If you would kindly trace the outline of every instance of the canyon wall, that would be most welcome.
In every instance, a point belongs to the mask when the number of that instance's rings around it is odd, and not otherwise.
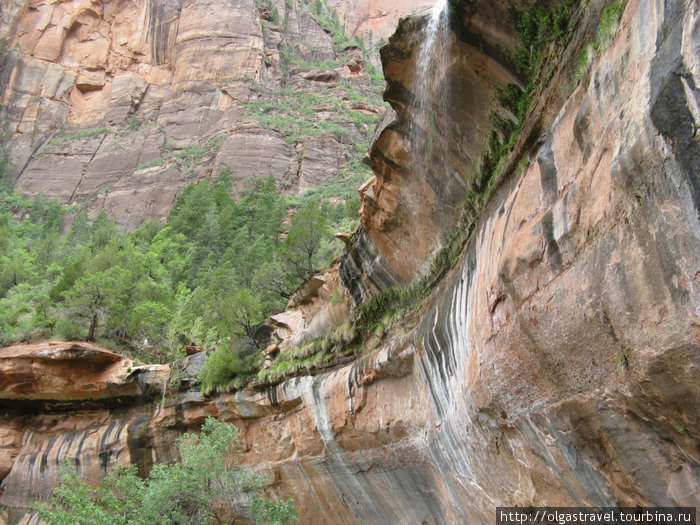
[[[610,46],[594,55],[591,65],[577,73],[576,57],[590,42],[605,2],[590,1],[578,17],[578,27],[545,89],[539,90],[516,148],[455,266],[416,310],[366,340],[359,358],[319,374],[292,378],[276,386],[205,397],[194,389],[144,405],[136,391],[117,407],[103,402],[68,412],[49,411],[35,403],[33,412],[15,410],[6,403],[0,428],[3,474],[1,501],[9,524],[35,522],[26,509],[34,499],[46,498],[66,457],[95,480],[115,464],[136,463],[144,473],[153,462],[172,460],[176,435],[198,427],[208,414],[236,423],[241,431],[245,462],[269,473],[267,492],[295,499],[301,523],[350,524],[419,524],[494,523],[496,505],[699,506],[700,325],[698,305],[700,280],[700,109],[700,7],[693,0],[629,0]],[[450,220],[413,207],[458,203],[461,184],[455,180],[485,147],[473,126],[486,132],[493,91],[513,76],[498,50],[509,50],[513,28],[483,21],[499,19],[488,5],[464,17],[465,28],[451,34],[451,58],[441,80],[451,85],[455,111],[442,112],[435,146],[444,164],[428,180],[397,159],[412,157],[403,131],[412,115],[409,72],[416,59],[421,18],[405,20],[383,54],[393,110],[369,153],[377,177],[363,191],[363,228],[354,238],[339,271],[352,295],[358,302],[417,273]],[[421,202],[412,199],[403,186],[425,188]],[[487,90],[474,108],[476,77]],[[414,224],[382,219],[403,211]],[[483,46],[468,37],[480,26]],[[416,232],[433,232],[423,248]]]
[[[92,218],[101,210],[130,229],[151,217],[164,218],[186,184],[230,170],[235,190],[246,188],[251,177],[272,175],[286,194],[293,195],[348,176],[348,163],[364,154],[359,149],[386,108],[380,99],[381,86],[369,77],[366,55],[352,42],[343,49],[311,5],[300,1],[181,1],[76,0],[58,3],[39,0],[21,2],[3,1],[0,13],[0,35],[6,48],[0,72],[0,103],[4,106],[3,133],[9,135],[10,181],[21,193],[56,198],[62,204],[82,205]],[[342,124],[342,133],[325,130],[322,125],[293,137],[284,130],[299,118],[292,112],[282,123],[263,123],[259,103],[290,104],[285,89],[294,93],[293,102],[307,103],[319,122]],[[341,111],[344,106],[366,118],[350,120]],[[314,103],[314,95],[337,102]]]
[[[434,2],[430,0],[395,0],[391,1],[365,0],[330,0],[329,4],[337,10],[349,33],[353,35],[361,35],[372,41],[387,38],[395,31],[397,21],[401,18],[412,13],[424,11],[430,8]]]

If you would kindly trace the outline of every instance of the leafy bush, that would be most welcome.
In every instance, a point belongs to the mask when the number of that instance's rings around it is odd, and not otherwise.
[[[34,506],[41,519],[52,525],[180,525],[224,523],[233,518],[244,516],[251,518],[257,524],[292,524],[297,522],[297,511],[290,497],[287,501],[263,499],[258,495],[264,481],[264,477],[240,466],[235,457],[239,436],[234,425],[208,417],[202,427],[200,435],[186,434],[177,441],[181,459],[173,463],[155,465],[147,479],[140,479],[135,466],[117,469],[106,477],[103,487],[93,488],[80,478],[74,469],[67,463],[61,484],[55,489],[50,503],[39,503]]]
[[[542,2],[538,2],[514,13],[520,43],[516,50],[515,59],[518,70],[529,79],[540,66],[549,45],[555,42],[559,42],[568,38],[570,12],[576,0],[566,0],[554,8],[550,8]]]
[[[226,390],[231,387],[242,387],[257,371],[256,355],[246,355],[240,347],[246,343],[239,341],[223,345],[221,348],[208,352],[205,363],[199,374],[202,391],[206,394],[219,390]]]
[[[82,339],[85,335],[86,331],[84,327],[69,319],[59,319],[56,324],[55,333],[62,339],[68,341]]]

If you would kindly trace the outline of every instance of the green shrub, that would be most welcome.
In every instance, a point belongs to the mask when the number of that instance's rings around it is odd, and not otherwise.
[[[68,341],[84,339],[86,332],[86,328],[75,322],[69,319],[58,319],[56,323],[55,332],[62,339]]]
[[[224,390],[231,386],[242,386],[257,371],[255,360],[257,356],[251,356],[241,357],[241,352],[236,350],[236,344],[228,344],[218,349],[214,350],[208,352],[205,363],[199,374],[199,378],[202,383],[202,391],[206,394],[219,390],[220,391]]]
[[[586,48],[580,51],[577,57],[577,62],[576,79],[580,79],[586,71],[589,65],[594,54],[593,50],[593,46],[587,46]]]
[[[58,136],[51,139],[48,145],[55,145],[70,141],[78,140],[80,139],[92,137],[97,135],[109,133],[111,130],[111,128],[107,126],[102,126],[102,127],[90,129]]]
[[[52,525],[180,525],[224,523],[227,517],[247,517],[261,525],[277,525],[297,523],[297,511],[291,499],[285,501],[262,499],[257,494],[261,489],[265,477],[240,466],[236,460],[236,450],[239,443],[239,433],[234,425],[207,416],[200,434],[185,434],[177,442],[181,460],[168,464],[157,464],[145,479],[139,477],[136,466],[117,469],[106,477],[102,488],[93,488],[80,478],[74,468],[67,462],[61,484],[55,489],[50,503],[37,503],[34,507],[41,519]]]
[[[597,30],[594,45],[596,51],[601,52],[609,47],[617,30],[619,20],[623,12],[624,4],[623,0],[615,0],[602,11],[599,24]]]

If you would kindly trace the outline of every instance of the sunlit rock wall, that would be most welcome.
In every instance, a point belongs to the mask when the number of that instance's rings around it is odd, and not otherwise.
[[[275,0],[279,20],[273,23],[271,11],[250,0],[235,2],[220,0],[150,0],[136,3],[127,0],[51,2],[46,0],[4,1],[0,7],[0,37],[8,46],[0,68],[0,103],[3,107],[2,135],[9,137],[10,181],[18,191],[31,196],[41,193],[62,203],[83,205],[92,218],[103,210],[121,225],[132,228],[149,218],[165,218],[177,196],[187,184],[218,174],[230,167],[235,191],[245,189],[248,178],[274,176],[277,183],[287,194],[297,194],[334,180],[346,163],[364,154],[355,150],[354,143],[364,143],[366,132],[348,123],[343,145],[332,135],[291,140],[279,131],[262,125],[246,111],[246,105],[287,88],[299,93],[343,96],[343,81],[357,93],[373,89],[362,51],[354,49],[323,77],[313,66],[338,59],[332,35],[326,32],[306,2]],[[363,105],[365,115],[379,115],[386,109],[380,103]],[[337,119],[331,107],[322,118]]]

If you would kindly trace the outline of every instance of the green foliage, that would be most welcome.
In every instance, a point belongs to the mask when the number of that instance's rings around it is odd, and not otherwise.
[[[281,352],[275,359],[271,367],[260,370],[257,374],[258,381],[262,384],[274,384],[295,375],[302,373],[307,373],[330,366],[337,362],[337,358],[354,352],[350,345],[354,340],[355,333],[348,323],[323,337],[301,346],[296,346]]]
[[[625,4],[622,0],[615,0],[602,11],[593,46],[597,52],[601,52],[609,47],[617,30],[618,24],[624,8]]]
[[[624,9],[625,3],[621,0],[616,0],[604,8],[601,14],[595,37],[593,42],[580,51],[577,57],[577,65],[576,78],[580,79],[586,71],[596,54],[601,52],[608,48],[611,44],[618,27],[619,20]]]
[[[125,233],[102,213],[92,221],[79,209],[71,210],[74,222],[66,233],[62,222],[66,209],[39,196],[32,201],[0,188],[0,329],[3,345],[36,337],[95,340],[143,361],[169,361],[181,356],[183,345],[196,344],[209,350],[211,371],[206,388],[236,387],[257,371],[259,348],[265,344],[257,325],[268,315],[281,309],[309,272],[323,268],[343,247],[330,233],[355,229],[358,219],[357,189],[370,174],[358,160],[346,163],[331,183],[288,200],[281,196],[273,177],[254,179],[240,195],[231,195],[230,167],[217,180],[203,180],[184,189],[165,225],[155,220],[130,233]],[[287,88],[277,93],[260,92],[258,100],[248,105],[248,111],[265,126],[277,129],[293,144],[314,136],[335,136],[344,153],[364,153],[379,117],[382,102],[380,86],[347,81],[339,82],[330,93],[325,85],[310,94]],[[314,17],[333,34],[338,60],[331,64],[301,64],[294,44],[284,39],[279,49],[288,67],[334,67],[348,57],[347,45],[356,45],[369,54],[363,41],[350,42],[336,12],[322,0],[309,5]],[[160,156],[141,168],[175,164],[184,172],[194,171],[220,148],[225,136],[220,134],[183,146],[170,138],[162,145]],[[111,133],[107,126],[90,129],[60,129],[52,145]],[[274,23],[280,14],[269,0],[258,0],[256,5],[269,9]],[[132,132],[148,124],[133,116],[127,125]],[[0,151],[0,167],[6,174],[6,148]],[[4,146],[8,133],[2,132],[0,146]],[[293,214],[291,227],[284,221]],[[109,184],[97,192],[107,193]],[[374,106],[376,114],[366,111]]]
[[[265,525],[282,525],[288,523],[297,523],[297,510],[291,497],[284,501],[273,501],[269,499],[262,500],[256,493],[251,499],[249,515],[256,524]]]
[[[291,272],[300,278],[313,273],[328,262],[320,258],[321,241],[329,235],[326,219],[316,201],[310,201],[295,214],[287,236],[285,240],[282,254],[291,268]]]
[[[368,139],[381,118],[379,112],[370,115],[352,108],[360,101],[371,107],[383,107],[379,91],[367,90],[363,93],[356,92],[352,97],[345,94],[352,91],[353,87],[342,85],[344,91],[337,92],[339,96],[329,96],[327,92],[314,94],[288,89],[283,89],[274,94],[262,92],[260,98],[246,105],[248,116],[254,119],[262,126],[280,133],[291,143],[297,143],[309,138],[319,136],[333,136],[341,142],[352,142],[357,139]],[[324,64],[319,62],[314,64],[302,64],[306,67],[325,69],[330,66],[335,68],[335,64]]]
[[[356,103],[359,98],[371,106],[382,107],[383,78],[377,75],[369,57],[377,51],[366,48],[362,38],[353,43],[348,37],[336,11],[321,0],[309,4],[309,12],[332,38],[336,57],[330,61],[312,60],[304,53],[304,43],[290,40],[287,34],[288,19],[282,23],[283,39],[279,45],[280,65],[284,78],[288,79],[293,69],[336,69],[348,61],[350,56],[348,46],[357,45],[365,55],[365,62],[370,73],[374,72],[375,81],[370,87],[356,83],[338,84],[331,96],[325,87],[317,89],[315,94],[295,89],[283,89],[279,91],[270,91],[257,86],[258,96],[246,105],[249,117],[255,119],[261,126],[278,131],[291,143],[297,143],[314,136],[333,135],[340,141],[367,143],[380,117],[380,111],[372,116],[352,108],[351,97]],[[258,0],[259,7],[273,8],[265,2]],[[290,10],[288,5],[285,14]]]
[[[199,374],[202,391],[206,394],[216,391],[225,391],[231,388],[241,388],[257,372],[257,355],[243,352],[239,341],[234,341],[223,345],[207,354],[205,364]]]
[[[0,103],[0,190],[4,189],[9,173],[9,149],[7,145],[12,133],[9,124],[9,117],[4,106]],[[0,41],[0,63],[4,60],[4,56],[6,51],[6,47],[7,41],[4,39]]]
[[[99,127],[60,135],[55,137],[50,140],[49,145],[56,145],[81,139],[88,138],[99,135],[109,133],[112,129],[107,126],[103,126]]]
[[[576,78],[579,79],[581,78],[587,69],[591,61],[593,54],[594,54],[592,46],[587,46],[586,48],[580,51],[577,57],[577,63]]]
[[[158,166],[162,166],[165,164],[165,160],[161,157],[158,157],[147,163],[141,164],[137,167],[138,170],[142,170]]]
[[[520,42],[515,54],[516,65],[520,73],[529,79],[541,66],[550,45],[567,40],[570,36],[569,20],[572,8],[575,4],[575,0],[567,0],[551,8],[541,1],[526,7],[522,10],[514,12]]]
[[[553,57],[569,42],[573,29],[570,22],[572,12],[576,4],[576,0],[567,0],[552,7],[540,1],[521,10],[512,9],[512,14],[518,32],[519,42],[514,58],[518,72],[523,76],[525,83],[524,90],[515,84],[509,84],[497,92],[497,106],[491,114],[491,120],[494,128],[489,134],[486,151],[468,182],[468,187],[465,203],[465,213],[471,221],[475,220],[495,183],[504,163],[513,149],[524,122],[535,91],[539,84],[547,82],[553,70],[551,66],[545,76],[548,61]]]
[[[361,175],[345,188],[343,181],[326,193],[310,193],[289,203],[281,196],[272,177],[252,180],[237,202],[231,194],[230,168],[214,181],[204,181],[187,187],[175,204],[166,225],[151,220],[131,233],[124,233],[102,212],[91,223],[84,211],[76,216],[69,230],[64,233],[62,207],[39,196],[31,200],[12,193],[0,193],[0,330],[2,345],[36,338],[93,339],[143,361],[168,362],[181,356],[183,345],[194,344],[210,350],[204,387],[208,390],[239,387],[257,372],[259,348],[265,344],[256,327],[269,313],[281,310],[309,270],[321,269],[342,247],[331,235],[331,229],[348,229],[356,221],[357,199],[329,204],[334,195],[354,192]],[[282,235],[290,207],[297,211],[284,241]]]
[[[442,248],[436,252],[427,275],[417,279],[399,288],[390,289],[362,304],[356,310],[353,325],[353,335],[365,337],[373,333],[382,336],[385,331],[384,326],[390,319],[400,318],[417,307],[438,284],[457,261],[474,225],[474,221],[469,213],[463,213],[455,230],[445,238]]]
[[[98,194],[101,195],[103,195],[107,193],[113,188],[113,184],[111,183],[102,187],[98,190]]]
[[[285,501],[262,499],[258,494],[264,481],[264,477],[240,466],[236,460],[235,450],[239,443],[238,431],[233,425],[208,417],[204,423],[200,434],[186,434],[177,441],[181,460],[173,463],[156,465],[145,480],[139,477],[135,466],[118,469],[106,476],[103,487],[93,488],[80,478],[74,469],[67,465],[62,483],[55,489],[50,503],[34,505],[41,519],[52,525],[179,525],[224,523],[228,518],[247,517],[257,524],[292,524],[297,522],[297,512],[291,499]]]
[[[135,115],[132,115],[129,121],[128,129],[129,131],[133,131],[137,130],[141,126],[143,122],[140,118]]]
[[[34,506],[43,520],[52,525],[139,525],[147,523],[140,518],[140,501],[145,483],[138,477],[135,465],[125,469],[119,468],[105,478],[104,488],[92,488],[80,478],[75,469],[66,463],[61,484],[54,490],[51,504],[38,504]]]
[[[225,134],[221,134],[203,141],[201,141],[176,149],[174,140],[170,137],[161,147],[161,151],[162,155],[147,163],[139,165],[137,169],[141,170],[157,166],[163,166],[168,162],[172,162],[176,163],[181,172],[189,173],[195,170],[206,158],[215,154],[219,149],[225,138]]]

